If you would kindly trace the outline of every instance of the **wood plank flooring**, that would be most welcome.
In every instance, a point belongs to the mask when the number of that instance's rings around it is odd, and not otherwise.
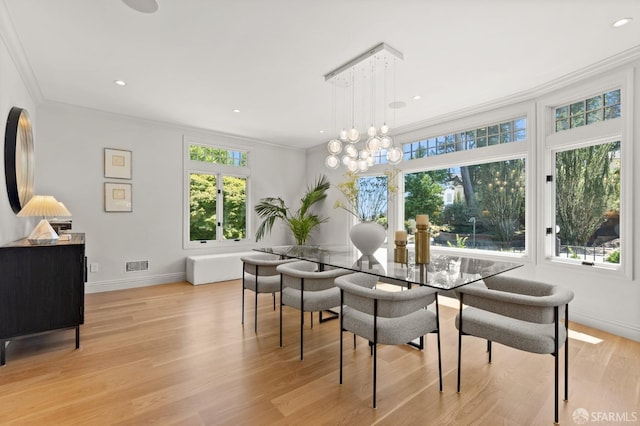
[[[353,351],[351,335],[345,337],[343,386],[338,384],[339,321],[318,324],[316,314],[313,329],[305,319],[305,361],[299,361],[299,311],[284,307],[284,348],[278,344],[278,310],[273,311],[271,295],[260,295],[258,313],[258,334],[253,333],[253,293],[248,291],[244,326],[241,322],[241,284],[238,280],[201,286],[179,283],[90,295],[86,296],[85,324],[81,328],[81,348],[75,351],[73,329],[13,341],[7,349],[7,365],[0,369],[0,424],[57,425],[298,425],[414,425],[544,425],[553,424],[553,357],[526,353],[495,344],[492,364],[487,364],[486,342],[469,336],[463,339],[462,393],[456,393],[457,334],[453,322],[457,309],[441,304],[442,352],[444,392],[438,392],[436,336],[428,334],[423,352],[408,346],[379,346],[378,409],[371,409],[372,361],[367,343],[361,338]],[[591,415],[590,424],[611,414],[640,423],[640,343],[572,323],[571,329],[601,340],[595,344],[572,338],[570,342],[570,401],[560,403],[560,424],[574,425],[573,412],[581,407]]]

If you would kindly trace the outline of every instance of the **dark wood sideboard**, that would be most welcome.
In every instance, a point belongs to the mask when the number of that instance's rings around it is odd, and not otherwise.
[[[0,366],[6,363],[6,342],[18,338],[34,334],[63,329],[76,328],[76,350],[80,346],[80,326],[84,321],[84,286],[86,279],[85,235],[80,233],[73,233],[69,241],[59,241],[53,244],[32,245],[24,239],[0,246]]]

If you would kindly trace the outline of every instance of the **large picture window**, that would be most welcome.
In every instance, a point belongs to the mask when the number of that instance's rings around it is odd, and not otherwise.
[[[526,217],[525,212],[526,171],[524,157],[501,161],[478,164],[405,174],[404,186],[405,194],[404,210],[405,226],[410,235],[415,229],[414,217],[419,214],[428,214],[433,225],[433,245],[439,246],[507,252],[523,252],[525,248]]]

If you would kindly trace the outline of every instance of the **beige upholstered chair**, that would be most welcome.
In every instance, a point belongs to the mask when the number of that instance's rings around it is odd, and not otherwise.
[[[243,264],[242,309],[242,324],[244,324],[245,298],[245,290],[247,289],[255,292],[254,312],[254,331],[257,332],[258,293],[271,293],[273,296],[273,308],[275,311],[275,293],[280,291],[280,275],[276,268],[279,265],[294,261],[294,259],[280,259],[280,256],[264,253],[257,253],[241,257]]]
[[[358,273],[338,277],[335,284],[341,289],[341,315],[340,358],[340,384],[342,384],[342,373],[343,331],[349,331],[368,340],[372,346],[373,358],[373,408],[376,408],[377,350],[377,344],[395,345],[408,343],[434,331],[437,336],[440,392],[442,389],[442,372],[440,352],[439,313],[436,290],[428,287],[420,286],[400,291],[388,291],[372,288],[376,280],[371,281],[371,275]],[[435,313],[426,308],[435,302]]]
[[[338,306],[340,302],[340,291],[335,285],[335,278],[350,273],[350,271],[339,269],[331,269],[319,272],[317,263],[305,261],[298,261],[277,266],[277,270],[281,275],[280,344],[282,347],[282,305],[300,310],[300,359],[303,360],[304,312],[320,312],[320,322],[322,322],[322,312]],[[311,317],[311,326],[314,321]]]
[[[561,287],[524,279],[513,278],[503,275],[497,275],[480,282],[461,287],[456,290],[460,300],[460,311],[456,318],[456,326],[459,330],[458,355],[458,379],[457,388],[460,393],[461,358],[462,335],[470,335],[486,339],[490,363],[492,352],[491,342],[496,342],[528,352],[553,355],[555,359],[555,422],[558,423],[558,382],[559,348],[564,344],[565,401],[568,397],[568,304],[573,298],[573,293]],[[564,315],[564,326],[560,321]],[[469,306],[463,310],[463,304]]]

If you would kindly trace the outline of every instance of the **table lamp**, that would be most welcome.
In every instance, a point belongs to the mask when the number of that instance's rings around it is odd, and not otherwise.
[[[56,243],[59,237],[45,217],[67,217],[72,215],[68,209],[61,203],[56,200],[54,196],[40,195],[34,195],[16,216],[21,217],[27,217],[42,216],[42,219],[32,231],[27,238],[28,242],[35,245],[40,244]]]

